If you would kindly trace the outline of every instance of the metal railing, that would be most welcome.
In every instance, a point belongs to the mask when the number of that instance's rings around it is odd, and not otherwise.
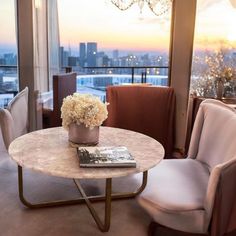
[[[18,91],[17,90],[17,85],[18,85],[16,81],[18,76],[17,75],[17,65],[0,65],[0,94],[13,94],[14,96],[16,95]],[[3,77],[7,77],[7,81],[4,82],[3,79],[4,81]],[[12,80],[10,79],[11,77],[12,79]],[[14,79],[15,81],[13,81]]]
[[[0,65],[0,107],[6,107],[11,99],[18,93],[18,85],[17,76],[17,65]]]
[[[142,70],[140,76],[141,74],[141,83],[146,83],[147,81],[147,70],[150,69],[158,69],[156,70],[164,69],[168,70],[169,67],[167,66],[109,66],[105,67],[83,67],[83,69],[94,70],[110,70],[114,70],[115,73],[118,70],[124,70],[122,71],[127,72],[127,70],[130,70],[131,72],[131,82],[134,83],[135,70]]]
[[[114,73],[118,72],[120,74],[128,73],[127,72],[127,70],[130,70],[131,78],[131,82],[134,83],[135,71],[136,70],[142,70],[140,74],[141,76],[141,83],[146,83],[147,81],[147,75],[155,75],[153,74],[148,74],[147,71],[149,69],[158,69],[156,70],[164,69],[168,70],[170,68],[167,66],[105,66],[101,67],[97,66],[93,67],[74,67],[67,66],[60,68],[62,69],[67,73],[69,73],[73,71],[77,72],[78,71],[83,71],[85,74],[89,72],[90,73],[93,71],[91,70],[96,70],[96,73],[95,71],[91,74],[100,74],[102,73],[97,73],[98,70],[103,70],[104,74],[108,74],[111,73],[111,69],[113,74]],[[13,72],[17,72],[17,65],[0,65],[0,72],[2,68],[4,71],[8,73]],[[108,69],[109,73],[105,73]],[[167,76],[168,72],[166,75]]]

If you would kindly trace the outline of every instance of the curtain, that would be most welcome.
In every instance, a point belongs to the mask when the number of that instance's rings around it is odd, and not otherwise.
[[[35,78],[35,90],[38,90],[40,92],[45,92],[52,89],[52,75],[59,73],[59,34],[58,15],[57,0],[49,0],[51,1],[43,0],[33,0],[33,11],[34,35],[33,39],[34,43],[34,56]]]

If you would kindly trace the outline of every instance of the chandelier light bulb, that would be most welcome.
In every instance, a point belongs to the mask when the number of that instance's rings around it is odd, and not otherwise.
[[[145,3],[147,3],[147,4],[152,12],[157,16],[163,15],[165,13],[171,8],[171,5],[173,0],[111,0],[111,1],[115,6],[121,10],[126,10],[130,8],[134,3],[137,3],[140,9],[140,13],[141,13]]]

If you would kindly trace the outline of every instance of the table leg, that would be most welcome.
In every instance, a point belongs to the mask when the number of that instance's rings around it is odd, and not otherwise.
[[[147,183],[147,171],[143,172],[142,184],[135,192],[131,192],[113,193],[112,195],[112,179],[106,179],[106,191],[105,195],[91,196],[87,196],[84,191],[78,180],[74,180],[74,181],[82,196],[83,197],[75,199],[67,200],[63,200],[46,202],[38,203],[32,203],[25,198],[24,193],[24,187],[23,174],[22,167],[18,165],[18,179],[19,197],[22,203],[29,208],[37,208],[50,207],[68,205],[78,204],[82,203],[86,203],[92,215],[98,226],[101,231],[106,232],[109,230],[110,224],[111,204],[111,200],[124,199],[130,198],[134,197],[139,194],[143,191]],[[103,224],[93,208],[91,202],[105,201],[105,213],[104,224]]]
[[[84,191],[79,181],[74,179],[74,181],[78,189],[82,196],[85,200],[87,206],[97,225],[102,232],[108,232],[108,231],[110,227],[111,209],[111,200],[112,184],[112,180],[113,179],[109,178],[107,179],[106,180],[105,204],[105,210],[104,221],[104,225],[102,222],[91,203]]]
[[[24,195],[24,187],[23,176],[22,167],[20,166],[18,166],[18,181],[19,197],[22,203],[29,208],[36,208],[49,207],[67,205],[71,205],[75,204],[84,203],[84,199],[80,198],[76,199],[68,200],[55,201],[38,203],[32,203],[27,200],[26,199]]]
[[[22,167],[18,165],[18,181],[19,197],[22,203],[29,208],[36,208],[49,207],[67,205],[71,205],[76,204],[83,203],[86,201],[82,198],[80,198],[68,200],[63,200],[47,202],[37,203],[32,203],[27,200],[26,199],[24,195],[24,187],[23,174]],[[143,171],[143,177],[141,186],[134,192],[129,192],[115,193],[111,194],[111,198],[112,200],[121,199],[131,198],[136,196],[141,193],[144,189],[147,183],[147,177],[148,175],[146,170],[144,173]],[[102,195],[98,195],[96,196],[91,196],[87,197],[90,201],[94,202],[99,201],[104,201],[106,196]]]

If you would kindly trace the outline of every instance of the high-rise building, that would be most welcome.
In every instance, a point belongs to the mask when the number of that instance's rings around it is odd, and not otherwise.
[[[63,66],[68,66],[68,62],[69,52],[64,50],[63,53]]]
[[[6,65],[6,62],[4,58],[0,58],[0,65]]]
[[[69,56],[68,59],[68,66],[73,66],[71,67],[76,66],[77,66],[78,57],[73,56]]]
[[[16,63],[16,55],[13,53],[7,53],[5,54],[4,55],[5,64],[7,65],[16,65],[17,61]]]
[[[64,47],[60,47],[60,51],[59,55],[60,61],[60,67],[64,67],[68,66],[68,62],[69,52],[64,50]]]
[[[0,92],[3,84],[3,75],[4,75],[2,71],[0,71]]]
[[[119,51],[116,49],[117,50],[113,50],[113,59],[118,59],[119,55]]]
[[[95,42],[88,42],[87,45],[87,65],[90,67],[95,67],[96,65],[97,49],[97,43]]]
[[[63,57],[64,47],[60,46],[59,49],[59,61],[60,63],[59,64],[61,69],[63,66]]]
[[[80,43],[79,59],[79,63],[81,67],[84,67],[85,66],[86,58],[86,44],[84,43]]]
[[[112,53],[112,63],[111,61],[112,65],[113,66],[120,66],[119,61],[119,52],[116,48],[116,50],[113,50]]]

